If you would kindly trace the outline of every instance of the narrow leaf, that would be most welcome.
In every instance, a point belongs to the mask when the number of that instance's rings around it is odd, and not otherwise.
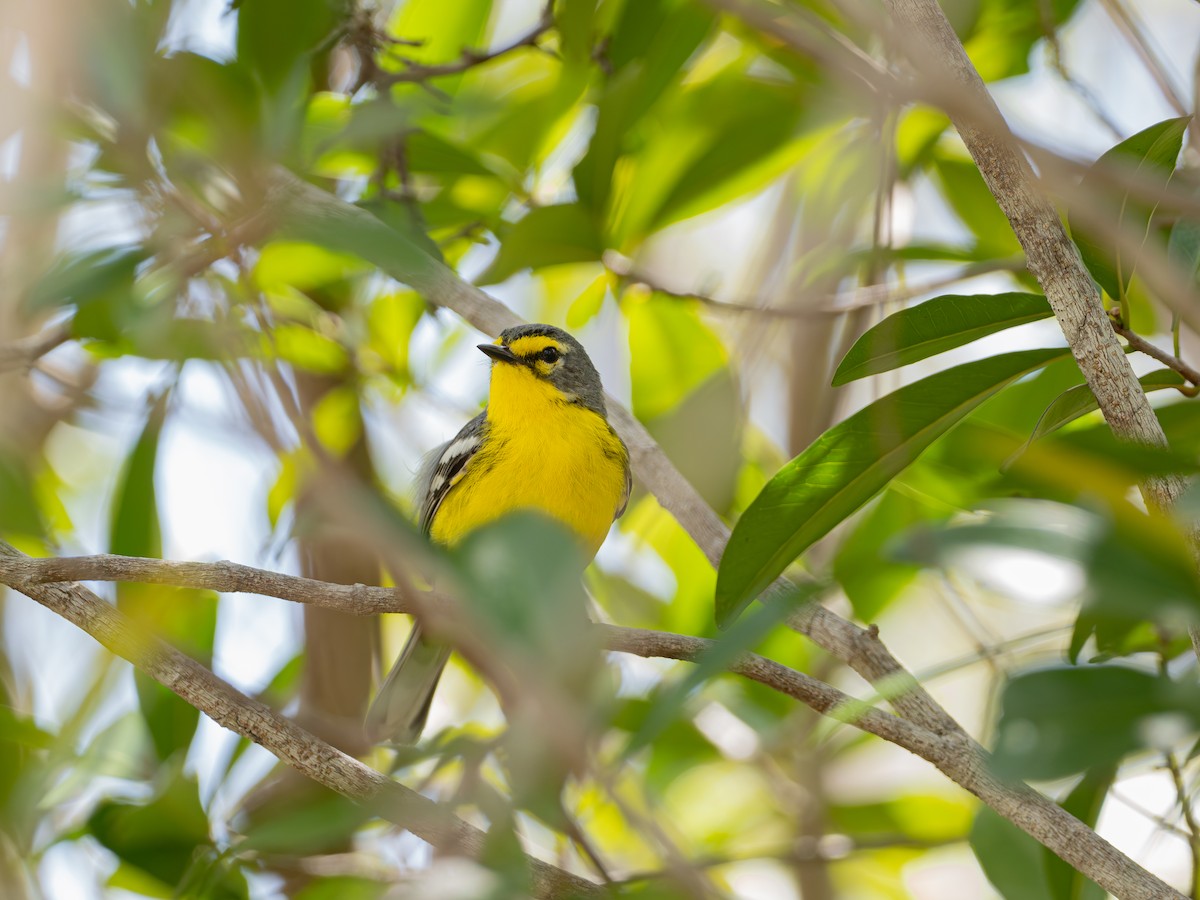
[[[1070,388],[1058,396],[1046,409],[1030,437],[1030,443],[1099,408],[1094,395],[1088,385],[1084,384]],[[1179,387],[1186,383],[1182,376],[1172,370],[1163,369],[1153,371],[1140,377],[1139,381],[1146,392]]]
[[[1016,379],[1066,355],[1065,347],[1013,352],[957,366],[907,386],[879,400],[830,429],[773,477],[736,524],[720,565],[716,591],[717,623],[725,627],[774,579],[806,549],[863,504],[932,443],[985,400]]]
[[[1181,149],[1183,136],[1191,120],[1190,116],[1164,120],[1134,135],[1104,153],[1081,182],[1080,190],[1091,196],[1103,198],[1110,207],[1108,214],[1120,230],[1147,236],[1153,208],[1125,191],[1115,196],[1108,187],[1105,172],[1120,166],[1150,183],[1157,182],[1164,186],[1169,181]],[[1099,236],[1086,215],[1070,212],[1068,218],[1073,237],[1085,264],[1097,282],[1111,298],[1120,299],[1125,293],[1137,262],[1137,254],[1122,251],[1111,241]]]
[[[864,333],[851,348],[838,367],[832,382],[836,386],[867,376],[894,369],[968,343],[998,331],[1052,316],[1052,311],[1044,297],[1033,294],[1012,292],[993,295],[946,295],[929,300],[891,315]]]

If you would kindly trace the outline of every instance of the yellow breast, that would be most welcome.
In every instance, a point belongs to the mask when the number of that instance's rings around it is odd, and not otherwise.
[[[565,401],[555,388],[517,367],[503,365],[494,367],[488,411],[488,430],[484,444],[470,461],[462,478],[446,495],[431,524],[430,536],[435,542],[453,545],[474,529],[517,509],[542,510],[578,533],[589,560],[600,547],[625,496],[626,450],[603,417],[591,410]]]

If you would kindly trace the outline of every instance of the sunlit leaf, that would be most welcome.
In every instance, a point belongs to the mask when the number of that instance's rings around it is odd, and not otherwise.
[[[500,249],[495,260],[478,280],[482,284],[497,283],[524,269],[569,263],[598,261],[605,250],[604,241],[590,212],[578,203],[535,208],[517,222],[502,236]]]
[[[655,294],[627,293],[622,302],[629,322],[629,330],[633,411],[641,420],[653,419],[669,411],[726,364],[727,354],[719,337],[700,317],[696,302]]]

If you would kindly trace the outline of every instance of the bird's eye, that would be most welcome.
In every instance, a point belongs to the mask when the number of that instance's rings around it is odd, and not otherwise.
[[[555,363],[560,357],[560,353],[554,346],[548,346],[541,351],[538,356],[541,360],[547,363]]]

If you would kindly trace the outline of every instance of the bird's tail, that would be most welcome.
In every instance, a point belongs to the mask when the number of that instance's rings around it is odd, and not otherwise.
[[[437,683],[451,653],[451,648],[446,644],[425,639],[418,623],[413,629],[400,655],[382,685],[367,714],[365,726],[368,736],[373,743],[387,743],[406,746],[416,743],[425,725]]]

